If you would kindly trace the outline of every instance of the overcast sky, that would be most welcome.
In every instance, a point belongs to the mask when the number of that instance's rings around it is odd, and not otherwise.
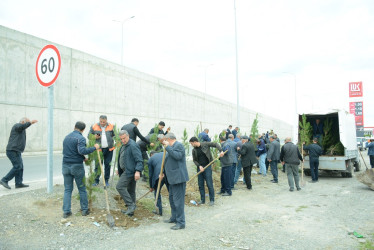
[[[311,109],[334,108],[348,108],[348,83],[362,81],[364,92],[364,118],[365,126],[374,127],[374,111],[368,107],[374,107],[374,0],[315,0],[311,1],[295,0],[257,0],[236,0],[240,104],[245,107],[277,117],[291,123],[295,110],[295,99],[294,84],[296,79],[298,112],[303,113]],[[191,88],[204,92],[206,81],[207,94],[236,103],[235,47],[234,0],[108,0],[104,1],[94,0],[84,1],[0,0],[0,25],[23,32],[121,64],[121,24],[112,20],[125,20],[132,16],[134,17],[124,22],[123,28],[124,36],[123,57],[124,65]]]

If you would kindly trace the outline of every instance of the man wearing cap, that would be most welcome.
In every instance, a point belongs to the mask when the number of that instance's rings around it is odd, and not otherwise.
[[[258,161],[256,157],[255,150],[253,143],[249,142],[249,137],[247,136],[242,136],[242,143],[243,145],[241,147],[237,147],[238,153],[239,154],[241,155],[241,159],[243,168],[244,176],[244,181],[247,187],[247,189],[252,189],[251,178],[251,174],[253,165],[258,164]]]
[[[185,227],[185,221],[184,204],[186,189],[186,182],[189,180],[186,164],[185,148],[180,142],[176,141],[176,136],[172,133],[167,133],[163,142],[165,149],[168,153],[164,164],[165,172],[166,179],[169,185],[169,200],[171,208],[171,216],[169,220],[165,221],[167,223],[176,223],[171,229],[175,230],[184,229]]]
[[[370,164],[373,169],[374,167],[374,137],[371,137],[370,139],[370,143],[367,145],[369,158],[370,158]]]
[[[318,174],[319,160],[319,156],[322,155],[322,149],[318,144],[318,138],[314,138],[312,144],[306,146],[304,141],[303,144],[303,149],[309,151],[309,161],[311,174],[312,180],[309,182],[314,183],[318,182]]]

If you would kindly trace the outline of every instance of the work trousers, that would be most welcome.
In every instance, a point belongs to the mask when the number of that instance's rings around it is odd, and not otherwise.
[[[286,163],[286,169],[288,180],[289,186],[291,190],[295,190],[294,189],[295,184],[297,189],[299,189],[300,188],[299,183],[299,176],[298,169],[299,165],[290,164]]]
[[[232,166],[224,166],[222,167],[221,168],[221,193],[226,193],[230,195],[232,194],[231,187],[231,170]]]
[[[310,158],[309,162],[310,166],[310,169],[311,173],[312,181],[318,181],[318,175],[319,159],[317,158]]]
[[[136,182],[134,176],[132,176],[128,177],[124,172],[120,177],[116,187],[117,190],[127,206],[127,207],[134,206],[136,202]]]
[[[169,200],[171,208],[171,220],[182,226],[185,226],[185,215],[184,211],[185,201],[186,186],[186,182],[185,182],[177,184],[169,185]]]
[[[246,185],[248,189],[251,189],[252,188],[251,179],[252,165],[248,166],[245,166],[243,167],[244,179]]]

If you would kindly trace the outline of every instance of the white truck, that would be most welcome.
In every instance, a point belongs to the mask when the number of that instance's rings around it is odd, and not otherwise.
[[[305,114],[308,122],[313,123],[316,119],[320,119],[322,122],[328,118],[332,120],[332,129],[334,133],[338,138],[344,147],[344,155],[323,155],[319,157],[319,170],[339,172],[341,173],[342,177],[352,177],[354,172],[360,170],[360,163],[358,149],[357,150],[356,134],[355,119],[353,115],[343,110],[335,110],[330,110]],[[304,169],[306,175],[310,176],[309,157],[307,154],[304,159]],[[302,121],[302,115],[299,115],[299,121]]]

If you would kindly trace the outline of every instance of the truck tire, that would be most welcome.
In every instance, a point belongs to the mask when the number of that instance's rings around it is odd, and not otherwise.
[[[311,176],[311,172],[310,169],[304,169],[304,174],[307,176]]]
[[[354,164],[355,172],[359,172],[361,168],[361,163],[359,159],[357,162],[356,160]]]

